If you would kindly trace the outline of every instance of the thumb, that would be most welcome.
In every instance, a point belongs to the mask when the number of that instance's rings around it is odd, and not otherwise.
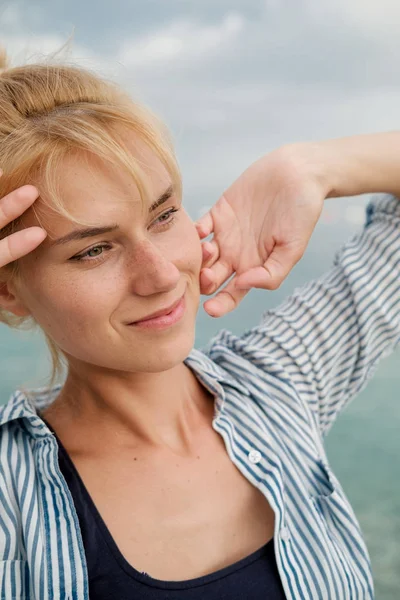
[[[296,263],[300,260],[302,253],[294,251],[293,247],[276,245],[266,261],[262,266],[252,268],[241,274],[236,276],[235,281],[235,287],[238,289],[245,289],[256,288],[274,290],[278,288],[287,276]]]

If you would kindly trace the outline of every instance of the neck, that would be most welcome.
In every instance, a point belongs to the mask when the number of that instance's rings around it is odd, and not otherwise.
[[[190,369],[182,362],[171,369],[158,373],[112,373],[97,369],[95,373],[88,373],[78,369],[70,369],[67,379],[59,396],[43,415],[54,428],[64,445],[84,452],[83,443],[88,451],[100,445],[105,448],[131,446],[164,447],[180,453],[190,453],[196,445],[197,436],[203,429],[202,425],[210,425],[214,411],[214,405],[212,397],[200,383]]]

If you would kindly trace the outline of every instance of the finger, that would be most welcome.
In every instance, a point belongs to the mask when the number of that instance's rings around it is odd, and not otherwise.
[[[196,229],[201,239],[205,238],[213,232],[214,225],[212,216],[210,211],[206,213],[206,214],[195,222]]]
[[[209,268],[207,267],[202,269],[200,275],[201,292],[208,295],[212,294],[216,291],[221,287],[233,273],[231,266],[225,263],[220,259],[213,266]]]
[[[46,238],[47,234],[44,230],[38,227],[30,227],[14,233],[0,241],[0,268],[11,262],[15,261],[33,250]]]
[[[245,289],[256,288],[274,290],[278,288],[294,266],[301,258],[302,252],[298,251],[296,252],[293,248],[281,246],[275,246],[264,265],[250,269],[236,277],[235,285],[237,289]]]
[[[234,310],[248,293],[249,290],[239,290],[235,287],[234,278],[227,284],[228,285],[212,298],[208,300],[203,304],[204,308],[209,315],[213,317],[220,317]]]
[[[29,208],[38,197],[39,193],[36,187],[31,185],[25,185],[10,193],[0,199],[0,229],[18,217]]]
[[[219,248],[217,243],[213,240],[209,241],[202,242],[202,251],[203,255],[202,268],[208,267],[209,268],[218,260],[219,256]]]

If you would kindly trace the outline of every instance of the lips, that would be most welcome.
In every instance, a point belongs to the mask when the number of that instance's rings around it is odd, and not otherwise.
[[[155,312],[148,315],[142,319],[136,321],[128,324],[130,324],[130,325],[149,320],[162,316],[166,315],[173,311],[179,304],[184,296],[181,296],[180,298],[168,307],[159,310]]]

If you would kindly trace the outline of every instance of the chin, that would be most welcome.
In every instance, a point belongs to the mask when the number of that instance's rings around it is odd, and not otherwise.
[[[183,362],[190,353],[194,345],[195,337],[195,326],[184,330],[173,332],[168,336],[150,336],[150,338],[135,341],[134,345],[130,344],[128,347],[118,348],[114,347],[112,355],[100,357],[94,357],[90,360],[86,361],[97,366],[108,370],[135,373],[159,373],[172,369]]]
[[[154,347],[149,350],[148,356],[143,352],[139,360],[143,364],[137,370],[144,372],[150,372],[157,373],[172,369],[183,362],[190,353],[193,348],[195,339],[194,330],[183,336],[178,336],[173,340],[168,342],[160,343],[156,351],[154,351]]]

